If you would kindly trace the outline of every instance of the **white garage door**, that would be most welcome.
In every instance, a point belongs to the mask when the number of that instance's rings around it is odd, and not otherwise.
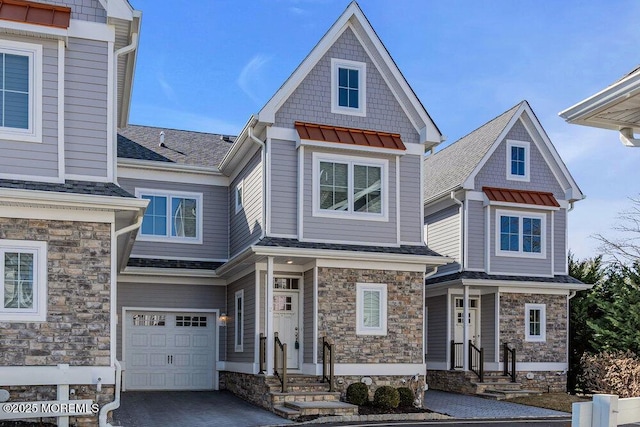
[[[128,312],[126,318],[125,347],[125,385],[128,390],[198,390],[214,388],[215,350],[216,346],[215,319],[213,313],[189,312],[180,313],[174,312]]]

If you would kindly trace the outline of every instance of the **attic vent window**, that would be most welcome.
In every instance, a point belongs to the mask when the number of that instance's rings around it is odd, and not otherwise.
[[[332,113],[362,116],[366,116],[366,63],[352,61],[332,58],[332,80],[331,91]]]

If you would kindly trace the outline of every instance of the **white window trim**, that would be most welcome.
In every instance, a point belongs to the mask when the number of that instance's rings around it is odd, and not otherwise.
[[[356,283],[356,335],[366,335],[387,336],[387,284],[367,283]],[[364,291],[379,291],[381,296],[380,301],[380,327],[373,328],[371,327],[365,327],[363,323],[364,321],[362,314],[363,310]]]
[[[203,244],[203,193],[198,193],[175,191],[168,191],[157,189],[135,188],[135,196],[142,199],[142,195],[167,197],[167,236],[142,235],[142,227],[139,228],[138,233],[137,240],[142,241],[162,242],[188,244]],[[197,217],[196,238],[171,236],[171,223],[170,219],[171,207],[171,197],[192,198],[197,200]]]
[[[29,125],[28,129],[21,129],[6,127],[0,127],[0,139],[27,142],[42,143],[42,112],[43,108],[42,93],[43,68],[42,64],[43,60],[43,49],[42,45],[6,40],[0,40],[0,52],[25,56],[29,56]]]
[[[389,163],[387,159],[378,159],[314,152],[312,156],[312,211],[314,217],[326,217],[347,219],[354,220],[364,220],[388,222],[388,209],[389,191],[392,186],[388,185],[388,175]],[[343,163],[348,164],[348,197],[349,211],[337,211],[322,209],[320,207],[320,181],[319,177],[320,165],[322,161],[326,162]],[[381,190],[382,200],[381,213],[355,212],[351,211],[353,204],[353,169],[354,165],[363,166],[372,166],[381,168]]]
[[[0,321],[33,322],[41,322],[46,321],[47,309],[47,242],[35,241],[11,240],[0,240],[0,277],[2,281],[0,288]],[[30,310],[22,309],[4,309],[4,253],[13,251],[34,254],[34,308]]]
[[[546,342],[546,304],[525,304],[525,341],[530,342]],[[540,336],[530,335],[529,315],[531,310],[540,310],[540,324]]]
[[[243,210],[244,200],[244,180],[241,180],[236,186],[234,191],[235,207],[235,212],[236,214]],[[238,191],[241,191],[242,196],[239,200],[238,196]]]
[[[245,309],[244,290],[240,290],[235,292],[234,305],[234,323],[235,327],[234,332],[234,346],[235,352],[243,352],[244,336],[244,325]],[[240,320],[237,312],[238,302],[239,298],[241,303],[241,315],[242,319]],[[240,345],[237,344],[238,331],[240,331]]]
[[[337,114],[345,114],[366,117],[366,63],[353,61],[344,59],[331,58],[331,112]],[[345,68],[358,70],[358,98],[359,96],[358,102],[359,108],[342,107],[338,105],[338,68]]]
[[[526,141],[506,140],[506,180],[530,182],[530,143]],[[521,147],[525,149],[525,176],[511,174],[511,147]]]
[[[500,210],[496,210],[495,217],[495,256],[512,257],[527,258],[546,259],[546,251],[547,245],[546,234],[546,214],[532,213],[518,211]],[[500,243],[500,220],[501,216],[506,216],[519,217],[519,251],[507,251],[501,250]],[[523,218],[541,219],[541,253],[531,252],[525,252],[522,250],[523,236]]]

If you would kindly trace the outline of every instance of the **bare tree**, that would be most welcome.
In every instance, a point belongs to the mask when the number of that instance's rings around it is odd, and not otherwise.
[[[616,238],[608,238],[601,234],[594,235],[595,238],[600,241],[603,253],[611,257],[616,261],[622,264],[635,263],[640,261],[640,198],[630,198],[631,204],[631,208],[620,213],[618,217],[619,222],[612,228],[622,235]]]

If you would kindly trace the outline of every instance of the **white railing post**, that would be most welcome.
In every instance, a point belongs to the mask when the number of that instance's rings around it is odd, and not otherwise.
[[[618,403],[618,395],[599,394],[593,395],[593,418],[592,427],[617,427]]]
[[[572,403],[572,420],[571,427],[592,427],[592,414],[593,402],[581,402],[579,403]]]

